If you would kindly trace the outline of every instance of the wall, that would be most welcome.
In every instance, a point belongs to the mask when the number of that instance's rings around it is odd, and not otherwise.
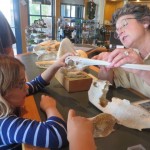
[[[57,37],[57,29],[58,29],[57,25],[57,21],[60,16],[60,4],[61,4],[60,0],[56,0],[55,3],[55,27],[56,25],[55,32],[55,37]]]
[[[105,5],[104,18],[104,20],[111,20],[112,15],[116,10],[118,8],[122,7],[124,4],[123,0],[122,2],[113,2],[107,1]],[[139,2],[139,4],[141,4],[146,5],[150,7],[150,2]],[[131,2],[129,3],[138,4],[137,2],[136,2]]]
[[[104,14],[104,20],[106,20],[110,21],[112,17],[112,14],[117,10],[115,9],[119,8],[123,6],[123,2],[106,2]]]
[[[104,18],[104,14],[105,4],[105,0],[93,0],[94,3],[96,3],[96,7],[95,20],[96,20],[100,23],[98,24],[103,24]]]
[[[98,24],[104,24],[105,20],[106,20],[110,21],[112,17],[112,15],[116,9],[123,6],[123,1],[119,2],[112,2],[104,0],[93,0],[94,4],[95,2],[97,6],[96,5],[96,9],[95,20],[96,20],[100,23]]]
[[[21,27],[22,41],[22,52],[25,53],[26,51],[26,44],[25,33],[25,29],[28,25],[28,18],[27,7],[27,3],[25,6],[25,2],[23,5],[20,0],[20,15]]]
[[[83,18],[86,19],[88,19],[88,16],[86,12],[87,12],[87,6],[86,8],[87,4],[87,2],[90,0],[84,0],[84,5],[85,7],[84,14]]]

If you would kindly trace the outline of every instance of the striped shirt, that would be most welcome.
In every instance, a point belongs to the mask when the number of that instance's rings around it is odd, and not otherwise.
[[[35,146],[43,147],[47,148],[56,149],[60,148],[68,143],[67,140],[66,123],[61,119],[57,117],[53,116],[49,118],[44,122],[40,122],[33,120],[21,118],[16,115],[11,115],[0,119],[0,149],[5,150],[11,149],[15,150],[17,149],[19,144],[24,143],[29,144]],[[32,81],[27,83],[29,86],[29,94],[35,93],[45,87],[47,84],[42,78],[40,75],[33,80]]]

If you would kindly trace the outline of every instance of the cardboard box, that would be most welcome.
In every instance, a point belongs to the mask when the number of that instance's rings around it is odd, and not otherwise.
[[[69,92],[74,92],[85,91],[89,90],[90,87],[92,82],[92,77],[91,77],[86,73],[83,71],[81,72],[86,76],[83,78],[69,78],[62,73],[61,70],[58,70],[56,74],[55,73],[55,77],[65,89]]]

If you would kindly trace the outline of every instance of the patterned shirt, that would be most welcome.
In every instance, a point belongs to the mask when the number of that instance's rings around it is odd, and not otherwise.
[[[0,149],[5,150],[11,149],[16,150],[17,150],[19,145],[22,143],[30,144],[30,145],[54,149],[56,149],[60,148],[68,143],[67,140],[66,123],[61,119],[57,117],[53,116],[49,118],[44,122],[40,122],[33,120],[21,118],[16,115],[11,115],[0,119]],[[26,82],[29,86],[29,94],[35,93],[45,87],[48,84],[41,78],[43,77],[39,76],[30,82]]]

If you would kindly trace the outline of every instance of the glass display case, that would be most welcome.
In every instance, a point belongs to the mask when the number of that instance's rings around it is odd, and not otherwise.
[[[50,38],[49,30],[50,30],[47,26],[43,19],[38,19],[40,20],[35,20],[33,24],[25,29],[26,41],[27,52],[28,51],[32,51],[33,47],[39,43],[41,43],[41,42],[49,40]]]
[[[109,42],[109,37],[111,30],[111,28],[104,25],[105,24],[100,25],[98,21],[94,20],[75,19],[62,18],[63,17],[59,18],[57,24],[58,22],[58,40],[61,40],[66,37],[70,39],[73,43],[78,44],[92,44],[100,46],[107,46],[108,40]]]

